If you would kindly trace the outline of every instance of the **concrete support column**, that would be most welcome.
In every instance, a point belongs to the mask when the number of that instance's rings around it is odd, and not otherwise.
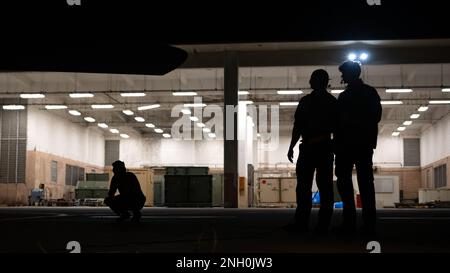
[[[224,199],[224,208],[238,208],[238,138],[238,126],[237,113],[234,111],[230,111],[238,105],[238,56],[236,52],[227,52],[225,55],[224,70],[224,121]]]

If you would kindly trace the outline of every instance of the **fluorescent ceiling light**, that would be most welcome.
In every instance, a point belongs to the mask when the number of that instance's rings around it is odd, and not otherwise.
[[[135,117],[135,120],[138,122],[145,122],[145,119],[142,117]]]
[[[339,94],[345,91],[346,90],[331,90],[331,93],[334,94]]]
[[[418,119],[420,116],[420,114],[413,114],[409,117],[412,119]]]
[[[403,127],[398,127],[397,130],[401,132],[406,130],[406,127],[401,126]]]
[[[119,132],[119,130],[115,129],[110,129],[110,132],[114,134],[118,134]]]
[[[430,104],[450,104],[450,100],[432,100],[434,101],[429,101]]]
[[[44,107],[48,110],[56,110],[67,109],[68,107],[64,105],[47,105]]]
[[[98,123],[98,126],[102,128],[108,128],[108,125],[104,123]]]
[[[125,134],[120,134],[120,137],[127,139],[129,138],[129,135]]]
[[[90,106],[94,109],[110,109],[114,108],[114,106],[110,104],[95,104]]]
[[[84,120],[91,123],[95,122],[95,119],[91,117],[85,117]]]
[[[143,97],[147,95],[144,93],[121,93],[120,95],[123,97]]]
[[[450,88],[445,88],[441,90],[443,91],[441,92],[450,92]]]
[[[408,126],[412,124],[414,122],[410,121],[405,121],[403,124],[403,125]]]
[[[386,93],[410,93],[414,91],[411,89],[386,89]]]
[[[74,116],[80,116],[81,114],[79,111],[75,110],[69,110],[69,114],[70,114]]]
[[[43,94],[21,94],[20,97],[24,99],[34,99],[45,98],[45,95]]]
[[[381,101],[381,104],[384,105],[400,105],[404,103],[401,101]]]
[[[204,107],[207,105],[203,103],[194,103],[192,104],[184,104],[184,107],[191,107],[195,108],[200,107]]]
[[[4,105],[3,108],[3,110],[24,110],[25,108],[25,106],[21,105]]]
[[[90,93],[72,93],[68,95],[72,98],[90,98],[94,97],[94,94]]]
[[[184,114],[191,114],[191,111],[188,109],[183,109],[180,111]]]
[[[164,136],[162,137],[166,138],[170,138],[172,136],[170,134],[166,133],[162,135]]]
[[[240,104],[248,105],[253,104],[253,101],[239,101],[239,105]]]
[[[153,130],[157,133],[163,133],[163,130],[158,128]]]
[[[203,128],[202,130],[204,131],[202,132],[209,133],[212,131],[208,128]]]
[[[430,108],[426,106],[423,106],[419,108],[418,111],[420,112],[424,112],[428,110]]]
[[[197,126],[201,128],[205,127],[205,124],[203,123],[197,123]]]
[[[238,91],[238,95],[249,95],[249,91]]]
[[[280,102],[279,105],[282,106],[296,106],[300,103],[296,102]]]
[[[123,110],[122,112],[126,115],[130,116],[134,114],[134,112],[130,110]]]
[[[172,92],[173,96],[195,96],[198,94],[195,92],[173,92],[173,94]]]
[[[151,128],[155,128],[155,125],[151,123],[147,123],[149,124],[145,124],[146,127]]]
[[[216,136],[216,134],[214,133],[210,133],[207,135],[211,138],[215,138]]]
[[[150,105],[138,107],[138,110],[142,111],[144,110],[148,110],[158,108],[161,106],[158,104],[153,104],[155,105]]]
[[[393,131],[392,136],[397,137],[400,135],[400,132],[394,132]]]
[[[277,91],[277,94],[282,95],[292,95],[303,94],[303,91],[301,90],[281,90]]]
[[[193,116],[189,118],[191,119],[190,120],[195,122],[199,120],[198,117],[194,116]]]

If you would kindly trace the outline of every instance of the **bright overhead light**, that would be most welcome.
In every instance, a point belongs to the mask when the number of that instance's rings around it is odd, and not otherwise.
[[[157,133],[163,133],[163,130],[158,128],[153,130]]]
[[[121,93],[120,95],[123,97],[143,97],[147,95],[144,93],[138,93],[134,92],[136,93]]]
[[[334,94],[339,94],[345,91],[346,90],[331,90],[331,93]]]
[[[120,134],[120,137],[127,139],[129,138],[129,135],[125,134]]]
[[[180,111],[184,114],[191,114],[191,111],[188,109],[183,109]]]
[[[422,106],[420,107],[419,107],[418,111],[420,112],[424,112],[428,110],[430,108],[426,106]]]
[[[95,122],[95,119],[91,117],[85,117],[84,120],[91,123]]]
[[[45,98],[45,95],[43,94],[21,94],[20,97],[24,99],[34,99]]]
[[[67,109],[68,107],[64,105],[47,105],[44,107],[48,110],[56,110]]]
[[[204,131],[202,132],[209,133],[212,131],[208,128],[203,128],[202,130]]]
[[[296,106],[300,103],[296,102],[280,102],[279,105],[282,106]]]
[[[397,130],[401,132],[406,130],[406,127],[400,126],[402,127],[398,127]]]
[[[158,104],[153,104],[155,105],[150,105],[138,107],[139,112],[140,111],[147,110],[158,108],[161,106]]]
[[[400,132],[394,132],[393,131],[392,136],[397,137],[400,135]]]
[[[148,124],[145,124],[146,127],[151,128],[155,128],[155,125],[151,123],[146,123]]]
[[[94,109],[110,109],[114,108],[114,106],[110,104],[95,104],[90,106]]]
[[[142,117],[135,117],[135,120],[138,122],[145,122],[145,119]]]
[[[192,104],[184,104],[184,107],[188,107],[191,108],[189,107],[197,108],[202,107],[206,107],[206,104],[202,103],[194,103]]]
[[[428,102],[431,104],[450,104],[450,100],[433,100]]]
[[[420,114],[413,114],[409,117],[412,119],[418,119],[420,116]]]
[[[386,93],[410,93],[414,91],[411,89],[386,89]]]
[[[114,134],[118,134],[119,132],[119,130],[115,129],[110,129],[110,132]]]
[[[207,135],[211,138],[216,138],[216,134],[214,133],[210,133]]]
[[[21,105],[4,105],[3,108],[3,110],[24,110],[25,108],[25,106]]]
[[[195,92],[173,92],[173,94],[172,92],[173,96],[195,96],[198,94]]]
[[[282,95],[292,95],[303,94],[303,91],[301,90],[281,90],[277,91],[277,94]]]
[[[359,57],[359,59],[364,61],[368,59],[369,55],[366,53],[361,53]]]
[[[348,60],[352,61],[356,60],[357,56],[355,53],[350,53],[348,56]]]
[[[408,126],[412,124],[414,122],[410,121],[405,121],[403,124],[403,125]]]
[[[130,110],[123,110],[122,112],[126,115],[130,116],[134,114],[134,112]]]
[[[261,137],[261,134],[259,133],[257,133],[257,137]]]
[[[79,111],[75,110],[69,110],[69,114],[70,114],[74,116],[80,116],[81,114]]]
[[[108,125],[104,123],[98,123],[98,126],[102,128],[108,128]]]
[[[199,120],[198,117],[194,116],[193,116],[189,118],[191,119],[190,120],[195,122]]]
[[[239,104],[248,105],[255,103],[252,101],[239,101]]]
[[[170,134],[166,133],[162,135],[164,136],[162,137],[166,138],[170,138],[172,136]]]
[[[205,124],[203,123],[197,123],[197,126],[201,128],[205,127]]]
[[[443,91],[441,92],[450,92],[450,88],[445,88],[441,90]]]
[[[249,91],[238,91],[238,95],[249,95],[250,94]]]
[[[380,103],[383,105],[400,105],[404,103],[401,101],[381,101]]]
[[[72,98],[90,98],[94,97],[94,94],[90,93],[72,93],[68,95]]]

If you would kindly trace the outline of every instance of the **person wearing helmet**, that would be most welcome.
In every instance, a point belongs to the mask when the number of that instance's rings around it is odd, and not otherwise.
[[[105,203],[120,217],[116,220],[121,223],[131,217],[129,211],[133,211],[133,216],[132,221],[138,222],[141,217],[141,210],[145,204],[146,198],[142,191],[136,175],[131,172],[127,172],[124,162],[118,160],[112,164],[114,176],[112,178],[108,195],[105,199]],[[118,189],[120,195],[114,195]]]
[[[286,226],[284,230],[303,233],[308,231],[309,227],[309,221],[312,205],[312,194],[311,190],[313,181],[314,174],[316,171],[316,181],[320,194],[320,204],[319,219],[315,231],[321,234],[327,233],[333,212],[334,197],[333,190],[333,165],[334,157],[332,147],[332,134],[334,133],[337,114],[337,99],[327,91],[329,80],[329,75],[325,70],[321,69],[313,71],[310,80],[310,84],[313,91],[301,99],[295,113],[295,119],[292,137],[287,157],[293,164],[294,148],[298,141],[302,138],[299,150],[299,155],[296,166],[297,182],[296,194],[297,202],[297,206],[295,214],[294,222]]]
[[[380,99],[376,89],[364,83],[360,78],[361,68],[359,63],[351,61],[347,61],[339,66],[339,70],[342,74],[342,82],[347,84],[345,91],[340,94],[338,98],[338,123],[336,133],[334,138],[335,142],[335,151],[336,155],[335,172],[337,179],[338,190],[343,202],[343,225],[337,229],[347,235],[351,235],[355,233],[356,229],[356,213],[354,191],[352,181],[352,175],[353,167],[356,166],[357,180],[361,199],[363,224],[362,231],[369,235],[375,235],[376,213],[376,208],[373,171],[372,164],[373,150],[377,147],[378,124],[381,120],[382,110]]]

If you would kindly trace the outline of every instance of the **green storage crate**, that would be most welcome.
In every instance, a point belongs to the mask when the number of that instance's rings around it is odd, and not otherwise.
[[[208,175],[209,169],[208,167],[166,167],[166,175]]]
[[[165,189],[165,205],[171,207],[212,207],[212,175],[165,175],[164,187]]]
[[[86,180],[89,181],[109,181],[109,174],[107,173],[87,173],[86,176]]]

